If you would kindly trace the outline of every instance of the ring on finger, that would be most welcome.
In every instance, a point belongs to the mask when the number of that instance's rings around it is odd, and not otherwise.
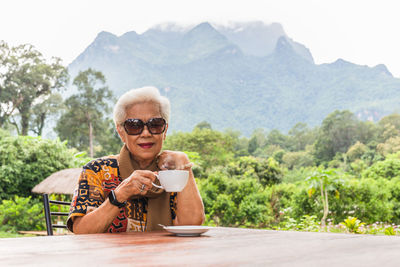
[[[140,192],[143,192],[145,188],[145,184],[142,184],[141,189],[140,187]]]

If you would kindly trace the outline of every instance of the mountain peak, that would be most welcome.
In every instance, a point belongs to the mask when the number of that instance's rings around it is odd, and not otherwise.
[[[331,64],[332,66],[337,67],[345,67],[354,65],[352,63],[345,60],[341,58],[338,58],[336,61]]]
[[[211,30],[215,30],[213,26],[208,22],[203,22],[194,27],[194,29]]]
[[[228,43],[227,38],[215,29],[211,24],[207,22],[204,22],[199,24],[186,33],[184,37],[187,43],[189,41],[190,43],[195,42],[200,42],[204,41],[211,42]]]
[[[255,125],[268,129],[289,130],[296,122],[303,121],[310,125],[318,125],[327,114],[336,109],[348,109],[353,111],[374,109],[382,115],[398,108],[398,100],[400,96],[400,79],[391,77],[385,74],[387,70],[383,64],[373,68],[353,64],[340,59],[334,63],[317,65],[307,58],[306,48],[290,39],[286,34],[277,35],[279,28],[277,32],[269,31],[270,26],[259,23],[240,24],[223,32],[213,24],[206,22],[191,27],[185,32],[169,30],[168,26],[139,35],[138,41],[127,41],[107,32],[100,33],[97,38],[68,68],[71,77],[90,67],[100,71],[106,76],[109,87],[117,97],[129,89],[151,84],[161,89],[166,88],[164,92],[173,104],[171,130],[184,131],[191,130],[199,121],[206,120],[218,129],[233,128],[240,130],[244,135],[251,135]],[[131,32],[122,36],[136,37],[136,33]]]
[[[105,31],[102,31],[96,36],[95,41],[104,41],[116,39],[118,38],[117,36],[109,32]]]
[[[277,41],[275,49],[275,53],[281,54],[285,54],[285,56],[288,52],[292,53],[293,52],[294,54],[294,50],[292,46],[288,40],[285,36],[281,36]]]
[[[372,67],[376,70],[378,70],[378,71],[383,73],[391,77],[393,77],[392,73],[390,72],[384,64],[380,64],[376,65],[375,67]]]
[[[278,49],[284,48],[285,49],[290,48],[288,49],[292,49],[292,46],[291,45],[285,36],[281,36],[278,40],[276,45]]]
[[[231,22],[226,25],[215,25],[215,28],[229,40],[233,43],[239,46],[240,48],[245,54],[254,56],[263,57],[269,55],[274,51],[276,44],[277,39],[281,36],[286,35],[281,25],[278,23],[267,24],[263,22],[259,21],[251,21],[249,22]]]
[[[138,38],[139,35],[134,31],[130,31],[125,33],[120,37],[130,39],[134,39]]]
[[[222,34],[217,31],[211,24],[207,22],[202,22],[204,23],[201,23],[192,28],[186,35],[191,36],[195,35],[202,36],[206,35],[209,36],[222,36],[225,38]]]

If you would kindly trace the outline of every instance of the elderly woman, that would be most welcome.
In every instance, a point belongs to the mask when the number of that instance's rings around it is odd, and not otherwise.
[[[204,209],[201,197],[197,188],[189,159],[184,152],[161,151],[168,127],[170,108],[169,100],[161,95],[155,87],[145,87],[131,90],[120,97],[114,109],[114,120],[117,132],[124,144],[119,155],[106,157],[94,160],[85,165],[79,179],[77,190],[75,191],[67,224],[69,229],[77,234],[90,233],[140,231],[149,231],[161,229],[158,224],[169,225],[200,225],[204,220]],[[153,186],[152,183],[159,184],[156,174],[161,169],[182,169],[189,171],[189,179],[185,188],[181,192],[168,193]]]

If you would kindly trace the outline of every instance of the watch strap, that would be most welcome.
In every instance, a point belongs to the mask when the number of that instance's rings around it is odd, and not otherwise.
[[[111,190],[108,196],[109,200],[111,204],[116,206],[120,208],[124,207],[125,205],[126,207],[127,201],[121,202],[119,202],[116,198],[114,190]]]

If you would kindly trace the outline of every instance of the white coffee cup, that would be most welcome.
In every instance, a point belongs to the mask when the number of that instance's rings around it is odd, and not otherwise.
[[[164,189],[167,192],[181,192],[186,185],[189,177],[189,171],[183,170],[166,170],[164,171],[159,171],[157,177],[159,179],[161,186],[159,186],[153,183],[153,186]]]

